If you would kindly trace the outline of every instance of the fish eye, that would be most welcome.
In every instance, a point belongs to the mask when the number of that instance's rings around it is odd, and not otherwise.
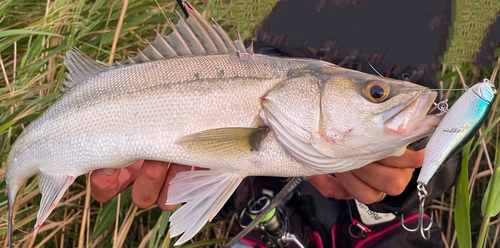
[[[369,100],[373,102],[378,103],[383,101],[386,100],[389,95],[390,91],[390,87],[386,83],[378,81],[369,81],[368,83],[367,81],[363,87],[362,91]]]

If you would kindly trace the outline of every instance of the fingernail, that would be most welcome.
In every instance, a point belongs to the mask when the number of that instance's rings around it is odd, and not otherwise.
[[[105,168],[103,169],[101,169],[101,173],[107,176],[111,176],[115,173],[117,169]]]

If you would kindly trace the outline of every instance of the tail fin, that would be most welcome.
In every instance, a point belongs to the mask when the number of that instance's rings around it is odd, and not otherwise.
[[[18,190],[16,189],[9,189],[9,186],[8,189],[8,209],[9,213],[8,222],[8,247],[11,248],[12,248],[12,235],[13,229],[12,231],[13,219],[14,209],[15,201]]]
[[[197,171],[179,172],[171,182],[168,193],[167,204],[170,205],[186,202],[187,203],[174,213],[170,218],[172,227],[170,231],[171,236],[174,237],[184,233],[174,246],[180,245],[195,236],[202,227],[215,216],[238,186],[244,177],[234,172],[223,172],[212,170],[201,170]]]

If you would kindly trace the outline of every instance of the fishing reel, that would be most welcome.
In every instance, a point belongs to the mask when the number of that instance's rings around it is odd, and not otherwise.
[[[298,247],[303,248],[305,247],[297,238],[294,234],[287,232],[289,221],[286,208],[284,212],[280,207],[276,207],[271,210],[259,224],[257,228],[260,232],[260,237],[264,245],[268,247],[277,248],[288,247],[290,243],[294,243]],[[241,221],[246,213],[250,218],[255,219],[271,202],[271,198],[267,195],[262,195],[258,197],[251,199],[248,203],[246,208],[240,213],[239,224],[241,228],[253,228],[243,225]]]

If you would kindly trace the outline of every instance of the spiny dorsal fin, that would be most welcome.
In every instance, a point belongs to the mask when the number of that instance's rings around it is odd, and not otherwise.
[[[212,19],[213,24],[209,25],[195,8],[185,0],[182,0],[182,4],[188,15],[185,19],[177,12],[178,22],[175,26],[169,18],[168,21],[173,31],[172,33],[166,36],[162,36],[157,31],[155,41],[151,43],[149,42],[144,50],[139,50],[136,57],[130,58],[122,64],[116,62],[114,66],[122,66],[183,56],[218,54],[224,54],[237,52],[246,56],[253,54],[253,48],[246,50],[238,32],[238,40],[233,42],[228,35],[215,20]],[[67,58],[64,63],[71,73],[66,73],[66,79],[65,86],[70,87],[83,80],[86,76],[109,67],[108,65],[98,61],[95,61],[77,49],[66,52]]]
[[[241,36],[238,30],[237,33],[238,39],[234,41],[234,43],[239,51],[245,53],[246,51],[244,44],[241,38]]]
[[[210,44],[209,45],[214,48],[216,52],[221,53],[226,53],[228,52],[221,37],[219,35],[213,28],[213,27],[209,25],[199,13],[193,8],[187,8],[187,11],[190,18],[187,19],[188,23],[193,22],[197,22],[199,25],[200,29],[203,29],[210,38],[209,42]]]
[[[255,53],[254,52],[254,50],[253,41],[251,41],[250,45],[246,48],[247,52],[251,54]]]
[[[174,26],[171,20],[168,20],[173,32],[167,36],[163,36],[157,33],[155,41],[148,44],[146,48],[140,52],[133,58],[129,58],[125,64],[138,63],[182,56],[214,54],[236,53],[234,52],[248,53],[243,44],[239,36],[239,40],[233,42],[216,21],[212,19],[213,24],[211,26],[192,5],[188,1],[182,0],[183,6],[186,10],[188,17],[184,19],[176,10],[178,21]]]
[[[224,43],[224,45],[228,50],[229,53],[232,53],[237,51],[237,49],[234,44],[233,42],[228,35],[216,21],[212,18],[212,27],[215,32],[216,30],[216,32]]]
[[[206,54],[205,48],[201,43],[203,38],[201,39],[196,36],[204,35],[202,34],[195,35],[193,31],[189,25],[187,24],[186,19],[183,19],[177,11],[178,21],[177,25],[173,26],[176,28],[174,31],[177,31],[181,37],[186,43],[188,46],[190,50],[192,55],[201,54]],[[197,31],[199,30],[194,30]]]
[[[70,87],[77,83],[81,81],[87,76],[95,72],[111,67],[106,64],[99,61],[94,60],[76,48],[74,48],[66,52],[66,58],[63,64],[68,68],[69,72],[65,74],[65,80],[64,84],[68,87]]]

